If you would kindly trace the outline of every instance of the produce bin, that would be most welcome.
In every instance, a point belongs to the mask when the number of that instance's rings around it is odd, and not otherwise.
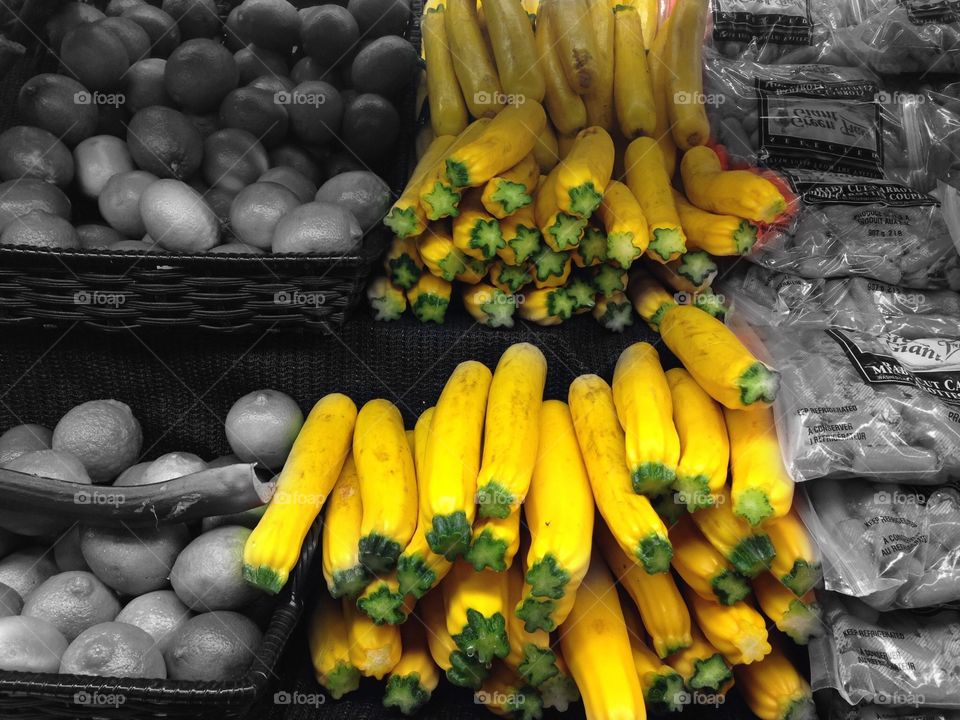
[[[218,333],[254,333],[266,331],[292,331],[321,332],[326,324],[341,324],[360,302],[372,266],[389,243],[389,234],[378,224],[367,232],[356,254],[309,254],[221,255],[211,253],[146,255],[136,252],[101,249],[63,250],[0,246],[0,325],[8,327],[16,325],[66,327],[77,322],[94,331],[119,331],[136,328],[187,329]],[[0,132],[16,124],[16,97],[24,81],[41,72],[57,72],[57,61],[35,34],[25,54],[16,61],[0,82]],[[398,102],[401,124],[395,152],[375,170],[398,195],[408,178],[414,131],[416,86],[413,82]],[[80,224],[96,213],[96,202],[74,199],[72,223]],[[405,37],[419,50],[420,2],[414,2]]]

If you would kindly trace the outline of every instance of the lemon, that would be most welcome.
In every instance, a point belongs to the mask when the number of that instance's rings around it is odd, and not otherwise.
[[[133,625],[147,632],[154,640],[162,652],[167,648],[176,631],[186,623],[195,614],[184,605],[172,590],[159,590],[141,595],[131,600],[116,617],[116,621]]]
[[[173,452],[162,455],[151,463],[136,483],[131,484],[145,485],[162,482],[199,472],[207,468],[207,464],[199,457],[193,453]],[[115,485],[121,485],[119,479]]]
[[[98,198],[98,204],[101,215],[109,225],[128,237],[141,237],[146,231],[139,208],[140,197],[145,189],[158,180],[157,176],[143,171],[136,170],[118,173],[109,178],[103,187]]]
[[[34,545],[27,547],[9,554],[0,561],[0,582],[16,591],[23,599],[44,581],[58,572],[53,553],[49,548]]]
[[[52,431],[40,425],[34,424],[25,424],[15,426],[9,429],[0,436],[0,466],[27,452],[49,449],[51,445]]]
[[[126,142],[111,135],[99,135],[85,139],[74,148],[74,158],[77,183],[82,193],[90,198],[97,199],[107,182],[117,174],[134,170],[134,163]]]
[[[4,584],[0,584],[0,617],[16,616],[20,614],[23,606],[23,600],[17,592],[12,588]]]
[[[243,243],[259,248],[270,248],[275,227],[281,218],[287,213],[302,204],[294,193],[280,184],[272,183],[256,182],[242,189],[233,200],[230,211],[230,225],[237,238]]]
[[[26,597],[21,615],[46,620],[59,630],[68,641],[72,641],[82,632],[92,626],[113,620],[120,610],[120,605],[114,593],[90,572],[80,571],[63,572],[48,579]]]
[[[175,252],[204,252],[218,244],[220,228],[216,215],[200,194],[184,182],[170,179],[162,179],[148,187],[141,196],[140,209],[148,233],[164,249]]]
[[[5,227],[0,235],[0,245],[38,247],[47,247],[61,249],[79,247],[79,239],[75,229],[69,221],[42,210],[35,210],[16,218]]]
[[[253,621],[241,614],[230,611],[215,611],[197,615],[182,626],[175,634],[164,653],[170,678],[177,680],[206,681],[221,681],[239,678],[249,669],[255,658],[255,653],[261,642],[262,634]]]
[[[86,629],[69,645],[62,656],[59,671],[63,673],[112,677],[165,679],[167,675],[163,657],[154,640],[147,632],[135,626],[119,622],[105,622]]]
[[[313,200],[318,188],[312,181],[299,171],[292,167],[286,166],[277,166],[269,169],[258,178],[257,182],[270,182],[282,185],[295,194],[301,204]]]
[[[81,526],[80,543],[83,558],[97,577],[114,590],[127,595],[137,595],[167,587],[170,570],[180,552],[189,542],[190,537],[185,525],[162,525],[158,527],[116,528]]]
[[[64,415],[53,430],[52,448],[72,453],[82,462],[94,482],[101,483],[110,481],[137,460],[142,444],[142,433],[139,421],[134,416],[128,404],[111,399],[89,401],[73,408]]]
[[[76,571],[89,571],[89,567],[83,557],[80,547],[79,524],[74,524],[69,530],[61,534],[55,543],[53,550],[56,566],[60,572]]]
[[[295,400],[285,393],[275,390],[265,389],[249,393],[238,399],[229,410],[225,422],[226,439],[234,453],[241,462],[256,462],[270,469],[279,469],[285,461],[304,421],[303,413]]]
[[[0,618],[0,670],[9,671],[44,673],[55,673],[59,671],[62,657],[68,646],[67,641],[58,630],[49,623],[39,619],[30,617],[11,616]]]

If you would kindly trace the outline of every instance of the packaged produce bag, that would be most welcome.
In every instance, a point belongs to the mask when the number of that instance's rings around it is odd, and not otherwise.
[[[833,31],[859,21],[860,15],[853,0],[718,0],[711,0],[712,23],[708,31],[709,37],[717,51],[726,57],[734,59],[750,59],[762,63],[784,62],[785,58],[820,56],[821,62],[830,62],[830,55],[815,48],[833,47]],[[835,50],[834,64],[842,64],[843,54]]]
[[[755,265],[739,263],[713,287],[733,309],[752,325],[822,328],[836,326],[872,333],[892,333],[905,338],[952,337],[957,335],[960,315],[960,293],[949,290],[916,290],[860,277],[829,279],[810,279],[770,271]]]
[[[826,65],[765,65],[747,60],[733,61],[707,51],[704,60],[704,99],[714,140],[725,147],[732,164],[763,165],[775,170],[802,169],[892,181],[922,191],[932,190],[953,161],[952,155],[937,150],[953,129],[957,113],[935,102],[928,92],[891,91],[867,68]]]
[[[938,708],[914,707],[910,706],[902,707],[895,707],[879,704],[863,704],[855,706],[851,706],[838,695],[834,694],[827,703],[825,711],[820,714],[821,720],[960,720],[960,709],[955,710]]]
[[[820,600],[827,632],[810,643],[811,686],[815,690],[834,688],[849,703],[864,702],[893,707],[960,707],[960,695],[957,691],[960,674],[960,612],[949,610],[935,612],[897,611],[881,614],[858,601],[831,593],[821,593]]]
[[[770,363],[781,370],[781,387],[777,402],[778,429],[787,466],[796,480],[805,481],[826,477],[865,477],[892,482],[936,484],[960,475],[960,338],[907,339],[893,334],[877,334],[840,328],[783,330],[779,328],[758,326],[753,330],[764,345]]]
[[[885,181],[799,171],[782,172],[789,181],[796,197],[792,203],[792,211],[782,223],[766,229],[747,259],[769,269],[813,279],[854,276],[863,276],[888,284],[917,289],[960,288],[960,191],[942,183],[932,195]]]
[[[960,491],[954,487],[925,488],[855,479],[839,481],[828,479],[808,483],[802,487],[803,499],[797,503],[805,524],[821,550],[825,589],[861,599],[875,609],[884,611],[896,608],[920,608],[960,601]]]

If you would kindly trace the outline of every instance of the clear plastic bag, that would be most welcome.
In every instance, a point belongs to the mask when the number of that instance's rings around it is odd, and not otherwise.
[[[827,633],[810,641],[811,686],[815,690],[834,688],[846,702],[853,704],[864,702],[893,707],[960,707],[960,694],[957,689],[960,678],[960,612],[950,610],[928,613],[901,610],[882,614],[856,600],[831,593],[823,593],[820,599]]]
[[[825,45],[832,36],[832,31],[857,21],[859,17],[855,0],[781,0],[774,2],[767,0],[711,0],[711,23],[708,33],[713,45],[720,54],[733,59],[749,59],[763,63],[777,62],[785,56]]]
[[[787,466],[795,480],[806,481],[827,477],[866,477],[883,481],[938,484],[960,475],[960,338],[907,339],[891,334],[877,334],[844,329],[796,329],[785,333],[779,328],[758,326],[753,329],[773,365],[781,371],[781,387],[776,406],[781,443]]]
[[[947,337],[957,336],[960,322],[960,294],[949,290],[918,290],[896,286],[865,278],[811,279],[769,271],[759,266],[741,263],[714,285],[715,291],[723,296],[748,323],[786,327],[810,328],[843,327],[870,333],[892,333],[906,338]]]
[[[825,589],[859,598],[877,610],[927,607],[960,601],[960,491],[949,486],[932,489],[897,484],[873,483],[860,478],[843,481],[823,480],[805,484],[802,490],[804,498],[798,505],[805,524],[822,551]]]
[[[939,708],[898,707],[876,704],[864,704],[853,706],[844,701],[837,693],[826,704],[825,711],[820,713],[821,720],[960,720],[960,710],[943,709]]]
[[[864,276],[887,284],[916,289],[960,289],[960,191],[942,183],[934,194],[921,193],[893,183],[840,176],[825,176],[798,171],[786,173],[797,196],[793,213],[782,224],[767,228],[748,259],[771,270],[788,273],[811,279],[854,276]]]
[[[932,92],[904,92],[887,89],[877,76],[864,67],[833,66],[818,57],[817,64],[766,65],[748,60],[729,60],[714,52],[706,52],[704,66],[704,98],[714,138],[725,147],[732,163],[743,165],[764,165],[773,169],[802,169],[887,180],[930,192],[955,160],[944,143],[960,124],[960,116],[954,108],[938,102]]]

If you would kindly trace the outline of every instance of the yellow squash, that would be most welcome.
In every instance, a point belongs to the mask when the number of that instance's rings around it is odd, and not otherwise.
[[[715,400],[728,409],[757,409],[771,406],[779,388],[780,376],[756,358],[724,323],[693,305],[679,305],[666,309],[660,322],[660,333],[664,342],[703,389]]]
[[[626,438],[626,459],[634,492],[654,496],[666,493],[676,480],[676,468],[680,453],[680,443],[672,415],[673,409],[670,390],[656,350],[650,343],[640,342],[629,346],[621,354],[615,367],[612,388],[618,416]]]
[[[552,648],[555,655],[555,663],[559,673],[544,683],[538,689],[543,700],[543,708],[552,708],[561,713],[566,712],[571,704],[577,702],[580,698],[580,692],[560,651],[560,643],[556,642]],[[572,601],[575,594],[571,594]]]
[[[572,611],[560,631],[562,651],[572,675],[581,691],[588,720],[645,720],[646,714],[643,692],[634,665],[630,640],[613,578],[599,557],[594,557],[576,597]]]
[[[514,214],[520,209],[531,205],[540,175],[540,170],[532,151],[515,166],[492,178],[484,186],[481,201],[485,209],[493,216],[502,220]]]
[[[703,537],[689,515],[683,515],[670,528],[669,533],[674,552],[671,565],[689,588],[708,601],[729,605],[744,599],[749,595],[750,589],[746,580],[736,571],[728,560]]]
[[[370,574],[360,561],[359,544],[363,511],[358,473],[352,455],[348,455],[326,505],[322,536],[322,563],[324,577],[330,594],[335,598],[345,596],[352,597],[360,593],[370,580]]]
[[[398,237],[410,237],[422,234],[427,226],[427,218],[420,201],[421,186],[425,178],[444,158],[456,139],[453,135],[439,135],[430,144],[418,162],[403,192],[391,208],[383,222]]]
[[[769,564],[770,572],[799,597],[817,585],[821,577],[821,564],[819,550],[813,541],[795,510],[791,510],[786,516],[766,522],[764,529],[772,543],[775,554]]]
[[[557,207],[563,212],[577,217],[588,218],[599,207],[612,176],[615,151],[613,140],[607,131],[602,127],[594,125],[579,132],[569,152],[563,159],[556,170],[556,179],[553,188],[556,198]]]
[[[695,302],[697,294],[708,291],[719,272],[718,265],[710,255],[703,251],[689,250],[669,263],[647,262],[648,269],[655,277],[667,287],[679,293],[684,293],[689,297],[683,302]]]
[[[463,146],[455,148],[446,158],[446,176],[455,188],[483,186],[490,179],[516,165],[534,150],[538,136],[542,133],[546,123],[546,115],[538,101],[529,100],[520,104],[508,106],[490,121],[479,138]]]
[[[487,28],[503,91],[517,103],[532,101],[539,102],[543,100],[545,92],[545,81],[538,62],[533,29],[528,16],[520,3],[513,0],[485,0],[483,7]]]
[[[520,508],[516,507],[504,518],[494,517],[479,519],[473,527],[473,543],[464,558],[479,571],[489,568],[497,572],[502,572],[511,567],[520,545]]]
[[[501,221],[501,232],[506,246],[496,251],[500,258],[506,265],[514,267],[522,266],[535,257],[542,248],[542,237],[536,221],[534,205],[530,204],[518,209],[515,213]]]
[[[659,657],[663,658],[684,648],[691,644],[691,620],[682,596],[670,573],[648,574],[630,557],[625,554],[607,528],[601,525],[597,529],[598,548],[617,581],[628,593],[640,614],[644,626],[651,639],[653,647]]]
[[[399,625],[406,622],[415,604],[415,597],[403,594],[400,589],[397,571],[393,570],[374,579],[363,591],[356,601],[357,608],[368,616],[375,624],[386,624]]]
[[[559,253],[577,247],[587,224],[586,220],[561,210],[557,201],[559,174],[562,166],[558,165],[540,184],[535,201],[535,217],[545,242],[552,251]]]
[[[595,512],[593,497],[569,409],[564,402],[548,399],[542,405],[539,419],[541,436],[547,440],[540,446],[528,495],[523,510],[531,540],[525,563],[525,590],[514,613],[532,630],[540,628],[551,632],[564,621],[572,603],[562,606],[561,600],[573,597],[589,565]]]
[[[661,150],[668,177],[673,178],[677,164],[677,148],[674,142],[671,129],[669,105],[673,102],[672,97],[668,96],[667,79],[671,71],[666,62],[665,45],[669,31],[670,21],[668,17],[653,39],[647,55],[648,66],[656,112],[656,128],[652,135]],[[641,0],[646,4],[652,2],[654,6],[658,6],[658,0]],[[644,40],[648,40],[644,23]]]
[[[573,381],[569,390],[569,407],[597,507],[620,546],[629,557],[637,559],[648,573],[668,572],[672,553],[666,528],[647,498],[633,492],[625,454],[625,438],[617,417],[612,391],[603,379],[595,375],[583,375]]]
[[[310,617],[308,640],[311,660],[318,683],[324,687],[334,699],[339,699],[345,694],[356,690],[359,686],[360,672],[351,662],[347,629],[342,607],[340,602],[321,592],[318,597]]]
[[[811,638],[823,635],[825,626],[820,613],[820,608],[813,591],[809,591],[800,598],[770,573],[763,573],[753,580],[753,589],[760,607],[765,615],[785,634],[796,644],[806,645]]]
[[[690,516],[708,542],[743,575],[751,578],[756,576],[767,568],[775,552],[770,536],[765,532],[751,528],[745,520],[734,514],[729,493],[726,488],[716,495],[716,501],[712,506],[699,510]]]
[[[634,261],[644,254],[650,244],[650,231],[641,206],[628,187],[619,181],[613,180],[608,184],[597,214],[606,231],[607,237],[606,258],[624,269],[628,269]]]
[[[507,295],[512,296],[522,291],[533,279],[533,266],[529,264],[518,266],[507,265],[499,259],[491,263],[487,278],[492,285]]]
[[[429,272],[435,276],[447,282],[452,282],[467,269],[467,258],[454,246],[450,228],[447,222],[430,223],[425,232],[417,238],[419,254]]]
[[[474,702],[484,705],[493,715],[515,718],[538,718],[542,716],[543,701],[537,689],[528,685],[505,663],[495,662],[488,677],[483,683],[479,692],[475,693]]]
[[[393,321],[399,319],[407,308],[406,295],[402,289],[392,284],[387,277],[379,276],[370,282],[366,290],[367,299],[375,320],[380,321]]]
[[[474,361],[466,361],[456,367],[445,385],[434,411],[424,453],[423,503],[420,508],[429,527],[426,537],[430,547],[434,552],[451,560],[465,553],[470,545],[472,534],[471,528],[475,513],[476,480],[479,471],[484,417],[492,374],[486,366]]]
[[[644,269],[635,265],[631,270],[627,293],[637,313],[655,332],[659,332],[661,321],[667,311],[677,305],[675,296],[667,292],[660,283]]]
[[[277,480],[275,493],[265,512],[246,542],[243,557],[243,576],[247,582],[273,595],[282,589],[298,558],[304,540],[338,478],[349,451],[357,412],[355,404],[345,395],[334,393],[321,398],[313,407],[298,435]]]
[[[523,300],[519,307],[519,315],[525,320],[544,326],[550,326],[557,325],[571,318],[576,307],[576,301],[562,288],[545,288],[525,291],[522,296]]]
[[[773,413],[769,407],[763,409],[737,410],[725,409],[724,413],[730,444],[731,497],[735,514],[746,519],[751,525],[756,526],[771,518],[784,517],[791,508],[794,491],[794,482],[784,466]]]
[[[572,90],[580,95],[586,95],[594,86],[598,75],[596,39],[590,20],[590,10],[587,0],[542,0],[540,14],[547,14],[556,42],[556,48],[561,67]]]
[[[677,258],[686,251],[686,238],[674,203],[670,181],[660,148],[654,139],[641,137],[632,141],[628,147],[625,155],[626,183],[641,206],[650,228],[650,241],[646,255],[659,262],[667,262]]]
[[[542,12],[537,18],[535,40],[540,68],[545,80],[545,108],[551,121],[560,133],[566,135],[574,135],[587,126],[587,112],[583,100],[570,86],[565,75],[557,54],[557,43],[548,13]]]
[[[418,618],[412,622],[422,622],[426,629],[428,647],[433,660],[444,672],[446,677],[453,685],[478,689],[490,671],[477,658],[468,656],[459,649],[447,630],[446,621],[446,609],[442,593],[438,590],[426,595],[418,605]]]
[[[486,118],[481,118],[469,124],[449,145],[444,155],[437,159],[418,181],[418,195],[421,213],[430,221],[440,220],[447,217],[456,217],[459,212],[458,208],[461,200],[461,189],[452,185],[446,175],[446,157],[457,149],[466,146],[481,136],[491,121]]]
[[[502,354],[492,378],[487,403],[482,461],[477,481],[479,513],[481,517],[505,518],[520,506],[526,496],[537,455],[541,403],[547,374],[547,362],[542,352],[531,343],[518,343],[511,346]]]
[[[509,645],[506,632],[506,621],[509,603],[509,595],[507,574],[487,570],[478,572],[464,560],[458,560],[440,586],[446,609],[446,624],[447,630],[459,649],[471,658],[475,657],[480,663],[487,666],[496,658],[504,659],[509,653]]]
[[[504,662],[530,685],[538,687],[559,674],[556,662],[556,656],[552,648],[549,632],[543,629],[527,630],[524,622],[512,611],[507,613],[507,632],[510,651]],[[523,571],[518,564],[507,570],[509,595],[508,609],[515,608],[521,601],[523,595],[524,583]]]
[[[418,507],[416,474],[413,457],[406,436],[400,411],[393,403],[384,399],[376,399],[368,402],[362,407],[357,417],[353,441],[353,454],[358,474],[363,513],[359,545],[361,562],[373,573],[383,573],[395,567],[397,559],[412,537],[416,528]]]
[[[787,201],[774,183],[756,173],[746,170],[723,170],[720,160],[715,151],[707,147],[695,147],[685,153],[681,161],[681,172],[685,193],[691,203],[702,210],[723,215],[731,215],[755,222],[772,223],[787,209]]]
[[[712,645],[722,654],[729,664],[734,665],[748,664],[758,661],[771,652],[765,620],[762,615],[749,605],[742,601],[728,605],[721,605],[702,598],[697,594],[688,591],[686,595],[690,611],[694,617],[700,629]]]
[[[414,620],[403,625],[401,632],[402,653],[400,660],[389,674],[383,697],[383,705],[387,708],[396,708],[406,715],[411,716],[416,714],[428,701],[439,683],[439,670],[430,653],[426,636],[427,630],[421,622]]]
[[[346,627],[350,661],[363,677],[372,677],[380,680],[396,666],[401,657],[401,642],[399,626],[387,624],[378,625],[369,617],[358,609],[352,599],[344,598],[342,602],[343,606],[343,616]]]
[[[595,319],[606,329],[613,332],[622,333],[625,328],[633,324],[633,308],[626,294],[621,291],[616,291],[608,296],[598,296],[592,313]]]
[[[438,324],[443,324],[449,304],[452,290],[451,283],[430,273],[423,273],[413,288],[407,292],[407,300],[414,315],[420,322],[425,323],[432,322]]]
[[[583,97],[587,113],[588,124],[613,132],[616,124],[616,117],[614,103],[614,87],[615,63],[614,50],[615,34],[613,14],[608,0],[587,0],[590,15],[586,20],[593,28],[597,58],[594,84]]]
[[[773,650],[762,661],[737,667],[735,673],[738,688],[750,710],[761,720],[802,720],[817,717],[810,686],[778,646],[774,646]]]
[[[542,173],[549,173],[556,165],[560,159],[557,135],[551,123],[545,123],[543,131],[538,136],[533,152]]]
[[[690,250],[696,249],[703,250],[715,256],[736,256],[748,254],[757,242],[758,227],[746,219],[727,214],[717,214],[703,210],[690,203],[681,193],[674,191],[675,204],[682,226],[687,238],[687,245]]]
[[[681,368],[672,368],[665,373],[670,390],[673,407],[673,418],[680,442],[680,458],[677,466],[675,488],[679,500],[692,512],[711,505],[715,499],[715,494],[721,491],[726,482],[730,453],[729,441],[722,408],[707,394],[687,371]]]
[[[504,99],[496,68],[483,34],[477,14],[477,4],[471,0],[445,0],[445,29],[454,70],[469,112],[475,118],[492,117],[501,109]]]
[[[621,133],[628,140],[644,135],[656,138],[657,112],[645,48],[646,44],[640,12],[636,7],[629,5],[616,5],[614,9],[613,16],[615,31],[614,46],[614,96],[617,119]]]
[[[465,192],[459,206],[459,213],[453,220],[452,226],[453,230],[452,238],[455,247],[464,254],[477,260],[483,261],[492,259],[500,249],[505,246],[499,221],[487,212],[481,201],[481,191],[478,189]]]
[[[664,47],[664,58],[669,71],[666,76],[667,104],[674,142],[682,150],[688,150],[692,147],[705,145],[710,137],[710,125],[706,114],[702,75],[703,69],[702,42],[705,32],[709,7],[703,0],[677,0],[671,16]]]
[[[475,285],[464,285],[462,289],[462,297],[465,309],[481,325],[494,328],[505,327],[509,328],[514,326],[513,318],[516,308],[516,298],[510,293],[498,287],[484,283],[479,283]]]
[[[427,97],[429,101],[431,125],[436,135],[457,135],[467,126],[468,118],[467,107],[457,77],[445,25],[444,5],[440,4],[437,8],[425,11],[421,19],[420,27],[426,66]]]
[[[423,263],[419,256],[416,242],[414,238],[402,238],[397,235],[393,240],[384,259],[384,270],[392,283],[396,286],[408,291],[415,284],[423,270]]]
[[[691,628],[692,642],[690,646],[667,658],[667,664],[679,673],[690,690],[699,691],[712,694],[722,694],[733,685],[733,674],[730,666],[719,651],[713,647],[694,622]]]
[[[684,707],[684,681],[677,671],[667,665],[650,649],[645,641],[645,633],[636,609],[624,603],[622,607],[626,626],[629,634],[634,665],[640,682],[647,707],[656,712],[681,712]]]

